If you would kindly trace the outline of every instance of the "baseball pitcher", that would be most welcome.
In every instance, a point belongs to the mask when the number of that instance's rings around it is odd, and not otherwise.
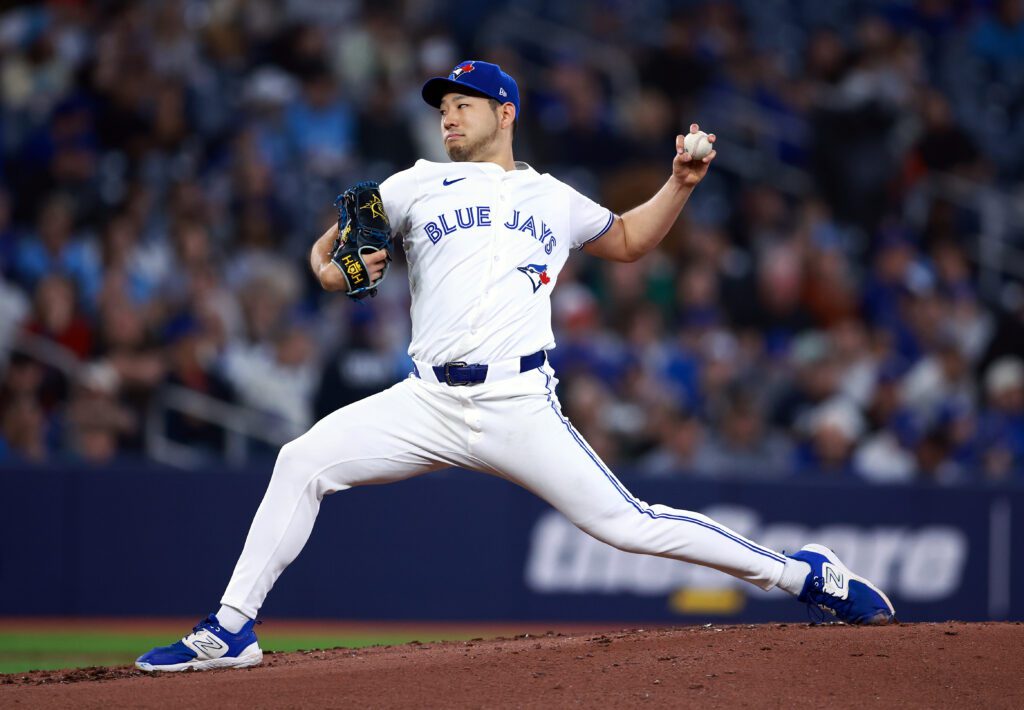
[[[409,265],[412,331],[409,353],[415,365],[408,378],[389,389],[338,410],[283,447],[220,606],[181,640],[142,655],[135,665],[145,671],[168,671],[256,665],[263,657],[253,629],[258,612],[279,575],[296,558],[311,533],[323,497],[359,485],[395,482],[450,466],[486,471],[518,483],[550,503],[583,531],[617,548],[712,567],[766,590],[778,587],[850,624],[881,624],[895,620],[892,604],[881,591],[846,567],[830,549],[811,543],[789,557],[766,548],[699,513],[643,502],[632,495],[565,417],[555,392],[557,380],[545,354],[556,346],[552,331],[550,295],[569,256],[576,249],[610,261],[634,262],[658,246],[715,159],[714,136],[677,136],[670,177],[650,200],[618,216],[560,181],[513,158],[513,132],[521,108],[517,83],[496,64],[468,60],[422,86],[423,100],[438,110],[440,135],[451,163],[420,162],[380,183],[360,183],[338,198],[339,219],[313,245],[309,263],[325,289],[359,299],[372,296],[387,272],[393,240],[400,239]]]

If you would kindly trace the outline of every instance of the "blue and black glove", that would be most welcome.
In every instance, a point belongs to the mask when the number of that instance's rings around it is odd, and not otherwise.
[[[338,211],[338,235],[332,248],[331,260],[344,276],[348,284],[347,295],[356,300],[376,295],[376,290],[386,274],[391,262],[391,227],[381,198],[378,182],[365,181],[357,184],[337,197],[334,203]],[[388,251],[382,274],[372,283],[363,256],[382,250]]]

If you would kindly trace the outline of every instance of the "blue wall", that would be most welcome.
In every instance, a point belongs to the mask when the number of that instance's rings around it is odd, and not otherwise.
[[[276,585],[263,611],[270,616],[358,619],[523,619],[688,622],[703,620],[733,621],[806,620],[806,610],[781,592],[764,593],[716,572],[672,561],[618,552],[585,536],[539,500],[513,485],[478,474],[450,470],[390,486],[355,489],[326,498],[309,545]],[[143,615],[201,615],[215,609],[270,475],[262,473],[187,473],[153,469],[0,472],[0,614]],[[811,540],[831,544],[850,566],[889,591],[902,620],[1024,618],[1024,490],[808,485],[624,480],[642,499],[703,512],[770,547],[792,550]]]

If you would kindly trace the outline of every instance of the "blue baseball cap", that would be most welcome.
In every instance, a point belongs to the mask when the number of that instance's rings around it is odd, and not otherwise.
[[[460,92],[471,89],[473,93],[478,93],[502,103],[510,102],[515,106],[517,118],[520,110],[519,93],[518,87],[514,79],[495,64],[482,61],[471,60],[460,62],[447,77],[437,77],[429,79],[422,88],[422,96],[427,103],[435,108],[439,107],[442,99],[447,93]]]

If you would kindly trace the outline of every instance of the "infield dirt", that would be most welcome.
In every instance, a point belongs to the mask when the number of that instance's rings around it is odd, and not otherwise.
[[[955,707],[1024,708],[1024,626],[1020,623],[951,623],[907,624],[876,628],[795,625],[713,626],[563,634],[354,649],[338,649],[267,655],[263,665],[252,669],[151,675],[126,667],[49,671],[0,676],[0,708],[243,707],[421,708],[576,707],[887,707],[920,708]]]

